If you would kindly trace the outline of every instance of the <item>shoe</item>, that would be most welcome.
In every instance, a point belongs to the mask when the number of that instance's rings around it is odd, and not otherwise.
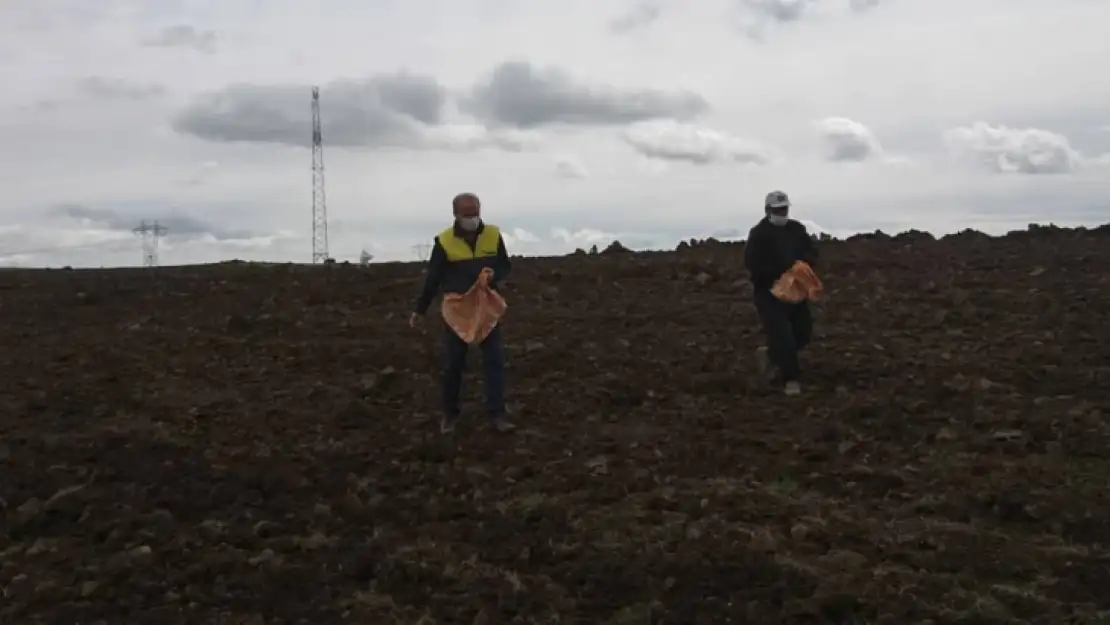
[[[515,430],[515,425],[504,416],[499,416],[497,417],[493,417],[491,422],[494,429],[500,433],[508,433]]]
[[[801,394],[801,389],[800,384],[796,381],[790,381],[785,383],[784,388],[784,393],[788,396],[797,396]]]
[[[458,420],[458,416],[454,415],[446,415],[442,417],[440,424],[440,432],[443,434],[449,434],[455,431]]]

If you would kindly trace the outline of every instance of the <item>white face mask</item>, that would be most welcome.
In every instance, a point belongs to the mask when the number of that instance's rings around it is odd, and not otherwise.
[[[480,221],[480,217],[466,217],[464,218],[458,218],[457,222],[461,228],[467,231],[474,231],[478,228]]]
[[[768,221],[773,225],[778,226],[782,226],[786,225],[789,220],[789,217],[785,215],[768,214],[767,217]]]

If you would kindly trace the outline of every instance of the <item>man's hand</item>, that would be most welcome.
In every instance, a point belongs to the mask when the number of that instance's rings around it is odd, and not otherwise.
[[[483,268],[479,274],[478,280],[478,284],[483,287],[488,287],[490,284],[494,274],[493,270],[487,267],[488,268]]]
[[[423,315],[419,313],[414,312],[410,314],[409,323],[409,328],[416,329],[420,324],[423,319]]]

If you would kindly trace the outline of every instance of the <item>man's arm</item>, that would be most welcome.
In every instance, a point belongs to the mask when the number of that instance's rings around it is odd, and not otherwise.
[[[415,312],[420,315],[425,315],[438,291],[447,260],[446,255],[437,237],[436,239],[426,269],[426,276],[422,290],[416,302]]]
[[[802,239],[800,246],[799,260],[804,261],[812,267],[815,266],[818,260],[818,254],[816,246],[812,238],[804,225],[799,224],[800,232]]]
[[[503,237],[499,236],[498,249],[496,259],[493,266],[494,274],[491,282],[491,286],[495,287],[503,282],[507,278],[511,271],[512,265]]]
[[[754,283],[770,283],[775,281],[792,266],[792,262],[788,262],[779,255],[775,247],[766,241],[753,230],[749,235],[745,248],[744,261]]]

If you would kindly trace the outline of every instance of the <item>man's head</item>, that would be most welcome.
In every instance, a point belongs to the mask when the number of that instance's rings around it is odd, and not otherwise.
[[[781,226],[786,224],[789,219],[790,200],[785,192],[775,190],[768,194],[765,201],[765,211],[768,221],[774,225]]]
[[[478,198],[475,194],[467,192],[455,196],[452,202],[453,212],[456,222],[459,226],[465,230],[470,231],[476,230],[480,223],[480,202]]]

